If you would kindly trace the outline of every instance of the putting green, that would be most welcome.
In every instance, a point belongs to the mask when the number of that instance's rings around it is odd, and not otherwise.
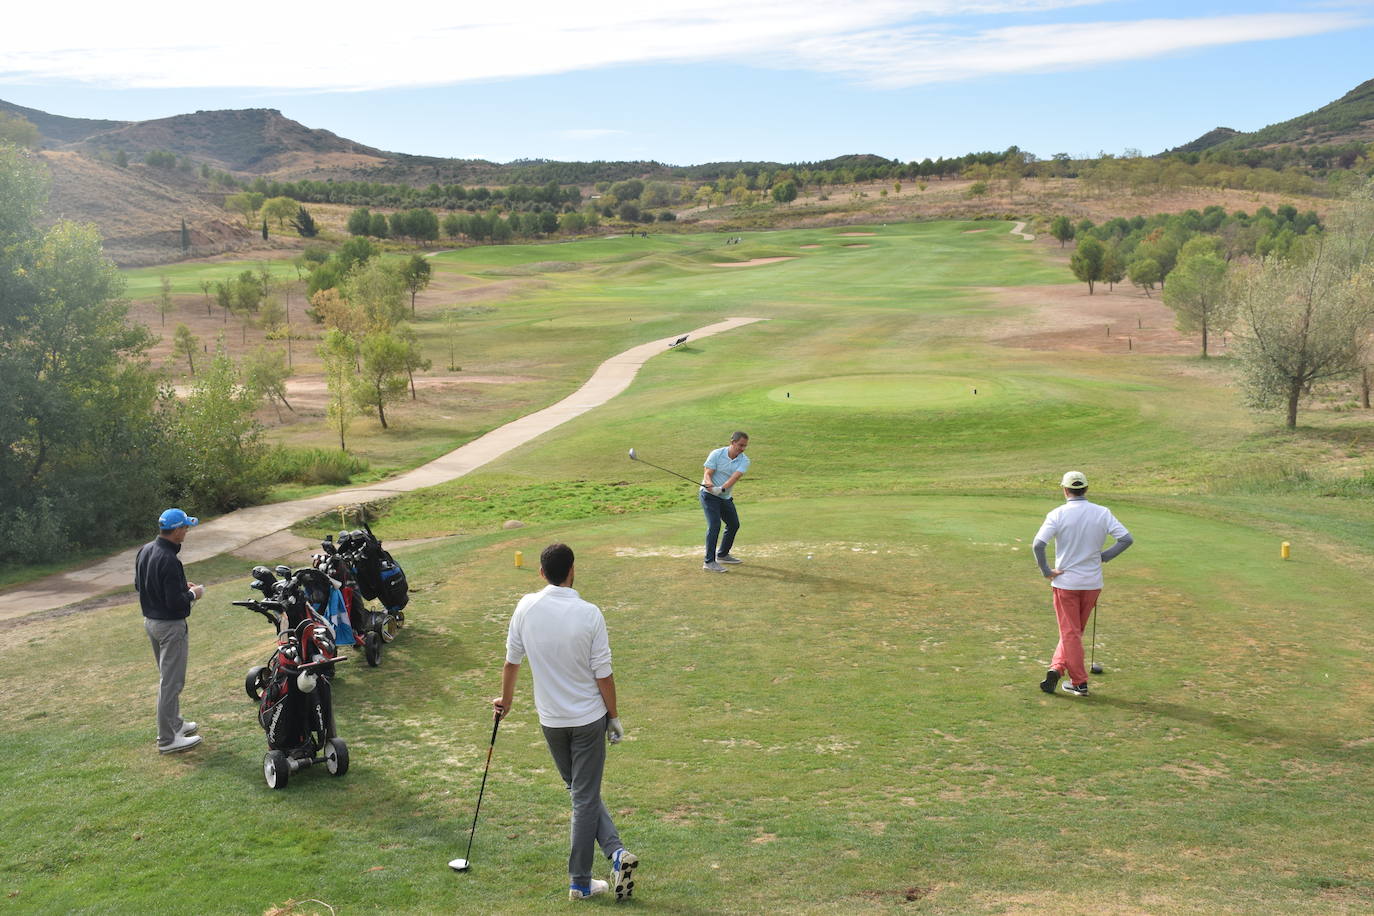
[[[1006,405],[1008,396],[1018,396],[1017,386],[1009,386],[1001,380],[978,376],[915,374],[878,374],[828,377],[784,384],[767,392],[770,400],[792,402],[815,407],[886,409],[943,409]]]

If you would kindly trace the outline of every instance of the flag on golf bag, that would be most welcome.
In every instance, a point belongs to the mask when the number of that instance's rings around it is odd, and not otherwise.
[[[351,541],[357,546],[349,553],[360,592],[366,600],[379,599],[386,609],[393,612],[402,610],[408,604],[408,585],[403,569],[384,548],[369,528],[365,532],[353,531]]]
[[[341,590],[336,588],[331,588],[328,606],[327,617],[334,630],[335,643],[339,646],[353,645],[356,641],[355,633],[351,625],[349,611]]]

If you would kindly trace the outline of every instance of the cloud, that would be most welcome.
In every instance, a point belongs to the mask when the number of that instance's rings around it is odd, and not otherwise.
[[[626,65],[708,61],[831,72],[877,87],[898,87],[999,73],[1062,70],[1227,44],[1322,33],[1363,24],[1347,13],[1265,14],[1125,22],[1030,24],[980,30],[991,18],[1043,19],[1067,8],[1098,5],[1104,0],[869,0],[846,4],[831,0],[676,0],[671,6],[638,0],[589,0],[493,5],[413,0],[401,15],[384,15],[364,0],[337,0],[324,15],[313,5],[244,0],[227,16],[214,7],[198,8],[169,0],[140,0],[77,17],[63,4],[24,4],[6,13],[6,28],[0,36],[0,84],[71,81],[123,88],[247,87],[296,91],[341,91],[442,85],[546,75]]]
[[[806,41],[796,49],[797,67],[845,74],[880,88],[897,88],[929,83],[964,80],[993,74],[1040,73],[1091,68],[1120,61],[1150,58],[1223,45],[1315,35],[1362,26],[1364,22],[1347,13],[1267,14],[1007,27],[963,35],[946,31],[906,28],[889,32],[872,31]]]

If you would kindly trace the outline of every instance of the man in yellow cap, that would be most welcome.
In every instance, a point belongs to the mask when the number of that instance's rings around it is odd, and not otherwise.
[[[1088,673],[1085,666],[1082,636],[1103,588],[1102,565],[1127,549],[1133,542],[1132,536],[1108,509],[1086,500],[1087,480],[1081,471],[1069,471],[1062,477],[1061,486],[1066,502],[1049,513],[1034,539],[1033,551],[1042,575],[1051,582],[1060,638],[1045,678],[1039,686],[1047,693],[1053,693],[1059,680],[1067,674],[1070,679],[1062,685],[1064,692],[1077,696],[1088,696]],[[1046,559],[1046,548],[1051,541],[1055,546],[1055,566],[1050,568]],[[1109,548],[1102,549],[1109,534],[1115,541]]]

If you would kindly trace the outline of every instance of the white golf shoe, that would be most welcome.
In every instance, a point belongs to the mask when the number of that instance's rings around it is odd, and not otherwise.
[[[601,894],[605,893],[609,890],[609,886],[608,882],[598,879],[591,879],[589,884],[586,888],[575,885],[571,885],[569,889],[569,900],[575,900],[586,899]]]

